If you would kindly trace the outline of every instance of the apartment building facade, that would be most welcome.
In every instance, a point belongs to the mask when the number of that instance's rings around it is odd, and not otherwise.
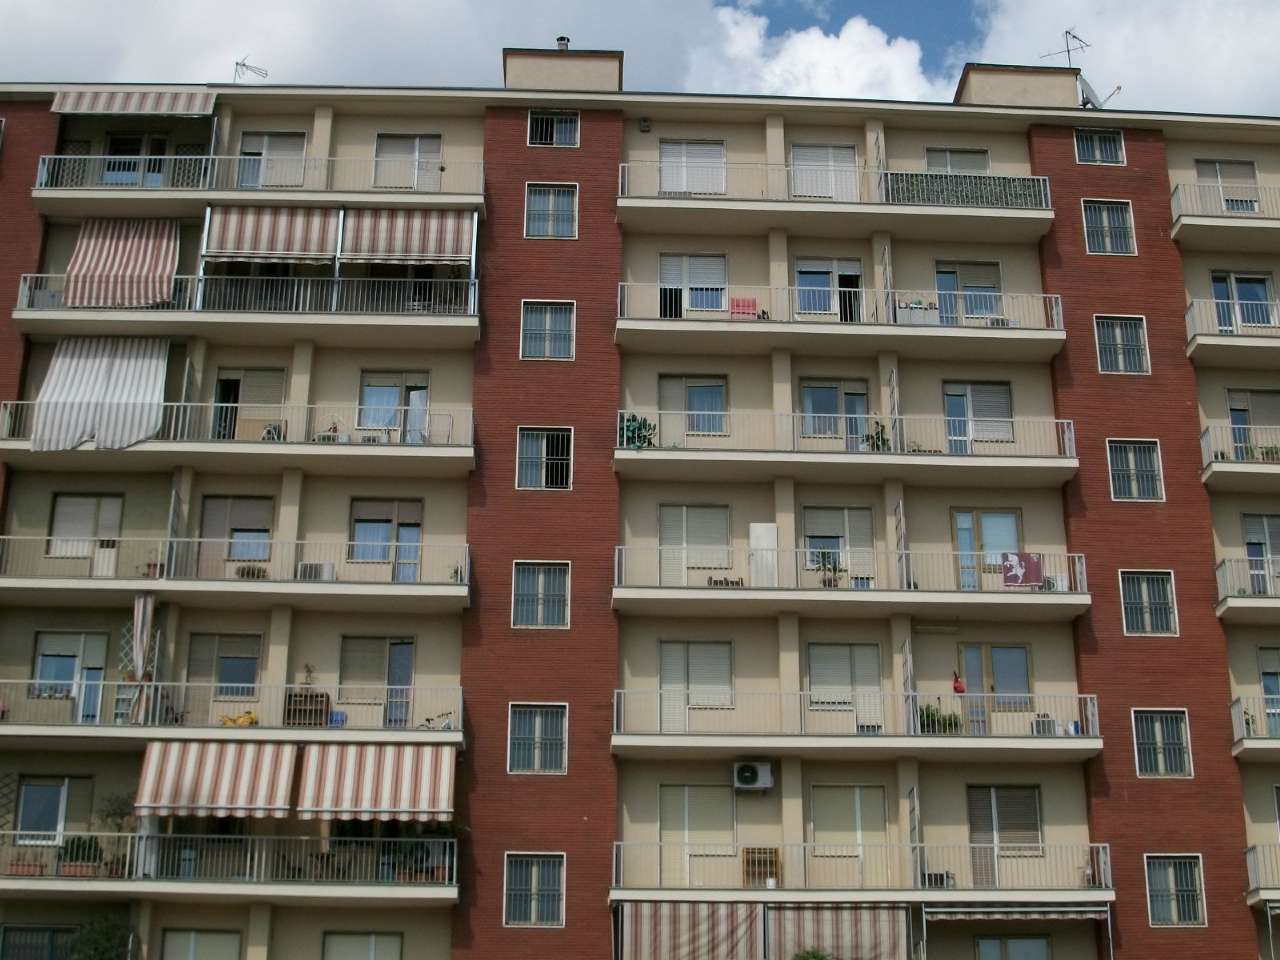
[[[635,93],[623,90],[621,52],[507,49],[502,90],[107,85],[0,86],[0,460],[6,469],[0,551],[0,958],[60,958],[93,937],[148,959],[584,957],[618,960],[788,960],[808,949],[842,960],[1024,960],[1168,956],[1269,957],[1280,884],[1280,578],[1280,304],[1280,120],[1081,109],[1074,70],[969,65],[952,105]]]

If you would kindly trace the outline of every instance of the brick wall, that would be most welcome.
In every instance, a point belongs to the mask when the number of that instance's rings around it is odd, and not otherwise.
[[[611,462],[621,369],[612,334],[622,253],[615,203],[623,118],[614,112],[583,112],[580,149],[527,148],[525,110],[493,108],[485,120],[487,214],[480,231],[482,338],[475,351],[474,395],[478,466],[469,483],[468,534],[472,549],[472,608],[464,618],[462,668],[468,742],[459,770],[458,797],[462,833],[461,906],[454,911],[454,957],[607,960],[611,954],[611,922],[607,901],[616,818],[616,778],[609,742],[617,662],[617,622],[611,609],[612,557],[618,529],[618,488]],[[566,851],[566,927],[562,930],[503,928],[503,856],[506,851]],[[507,706],[520,700],[569,702],[568,776],[511,776],[506,773]],[[571,630],[511,630],[512,560],[571,560]],[[515,491],[516,426],[574,426],[573,491]],[[576,299],[576,360],[570,363],[519,360],[520,299]],[[580,184],[578,241],[523,240],[524,185],[528,181],[572,181]]]
[[[1229,684],[1224,630],[1214,614],[1216,591],[1209,499],[1200,479],[1199,418],[1194,370],[1185,355],[1184,282],[1180,252],[1170,238],[1169,184],[1163,135],[1157,131],[1125,130],[1127,164],[1114,167],[1075,164],[1072,129],[1036,125],[1029,133],[1032,173],[1050,177],[1056,223],[1041,244],[1044,291],[1062,295],[1068,342],[1052,366],[1057,414],[1074,420],[1082,467],[1065,492],[1068,546],[1086,554],[1093,609],[1075,627],[1080,691],[1097,694],[1106,749],[1087,769],[1092,839],[1110,843],[1118,901],[1115,910],[1116,958],[1201,955],[1219,960],[1257,958],[1254,924],[1242,897],[1246,884],[1240,771],[1230,753]],[[1152,929],[1148,923],[1143,853],[1203,853],[1209,928]],[[1195,777],[1189,780],[1136,778],[1130,711],[1143,706],[1188,708]],[[1174,569],[1180,636],[1175,638],[1124,637],[1117,571],[1122,568]],[[1155,438],[1160,440],[1166,495],[1164,503],[1128,503],[1111,501],[1105,445],[1107,437]],[[1098,372],[1093,326],[1094,313],[1145,314],[1151,358],[1151,376],[1102,375]],[[1138,255],[1134,257],[1086,255],[1080,201],[1083,196],[1132,200]]]

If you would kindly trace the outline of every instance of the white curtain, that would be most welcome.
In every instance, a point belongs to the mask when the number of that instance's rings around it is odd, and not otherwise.
[[[155,604],[155,595],[151,593],[138,593],[134,597],[132,644],[132,649],[134,668],[140,680],[148,669],[149,648],[152,638]]]

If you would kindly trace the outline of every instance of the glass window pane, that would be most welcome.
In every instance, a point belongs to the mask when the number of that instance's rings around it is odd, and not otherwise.
[[[362,428],[381,429],[392,428],[396,426],[400,399],[400,387],[396,385],[386,385],[364,384],[361,388],[361,393],[358,426]]]
[[[217,669],[218,696],[241,697],[252,696],[257,678],[258,662],[257,657],[233,656],[222,656],[218,658]]]
[[[1009,938],[1006,942],[1006,960],[1049,960],[1049,942],[1047,938]]]
[[[25,833],[56,834],[61,824],[61,806],[63,787],[61,783],[43,782],[25,782],[20,786],[18,829]]]
[[[990,565],[1000,563],[1000,553],[1019,551],[1018,525],[1017,514],[1010,512],[985,512],[980,515],[981,519],[981,536],[984,553],[984,562]]]
[[[265,561],[269,559],[270,551],[270,532],[266,530],[231,530],[228,558],[232,560],[251,561]]]
[[[393,526],[390,520],[356,520],[353,525],[354,541],[352,545],[351,559],[366,561],[389,561]]]

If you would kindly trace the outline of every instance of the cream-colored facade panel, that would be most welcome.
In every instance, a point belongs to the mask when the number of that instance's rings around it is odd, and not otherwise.
[[[1243,516],[1247,514],[1273,515],[1280,516],[1280,490],[1274,495],[1215,492],[1210,499],[1215,552],[1218,559],[1230,558],[1243,558],[1245,554],[1245,544],[1243,526]]]
[[[774,620],[747,620],[713,619],[682,620],[671,618],[625,618],[620,621],[619,678],[623,689],[657,689],[660,684],[660,650],[662,642],[719,642],[732,644],[732,679],[736,690],[775,691],[779,689],[777,628]]]
[[[662,785],[718,785],[728,787],[732,785],[732,761],[648,762],[628,761],[619,765],[619,839],[623,842],[656,844],[673,834],[661,821],[659,796]],[[734,841],[739,844],[776,846],[782,843],[782,792],[778,786],[779,769],[775,760],[775,788],[765,791],[731,793],[731,801],[735,831]]]
[[[114,832],[120,825],[107,822],[103,815],[109,803],[123,796],[132,799],[136,794],[143,760],[141,752],[78,751],[29,751],[0,753],[0,776],[7,779],[31,776],[46,777],[92,777],[92,791],[88,823],[77,825],[79,830],[94,832]],[[17,825],[17,806],[0,811],[5,823]],[[124,826],[126,833],[133,828],[130,817]],[[17,804],[16,791],[10,802]],[[15,829],[12,825],[3,829]]]
[[[350,478],[310,476],[303,481],[300,528],[303,537],[327,540],[350,540],[353,500],[404,500],[422,504],[422,538],[428,545],[448,543],[461,544],[466,543],[466,480],[407,480],[396,478],[363,478],[355,482]]]
[[[313,136],[314,114],[310,113],[284,114],[252,114],[241,112],[236,112],[226,133],[219,136],[224,136],[228,155],[236,156],[240,153],[242,137],[248,133],[287,133],[304,134],[306,138],[306,156],[311,157],[319,156],[314,151],[316,144]]]
[[[39,633],[102,634],[107,638],[104,664],[106,681],[122,679],[118,668],[123,631],[131,620],[131,613],[125,609],[89,608],[63,606],[54,608],[8,607],[0,619],[0,680],[28,680],[35,677],[36,638]]]
[[[861,270],[862,278],[861,285],[864,289],[873,286],[872,246],[868,240],[792,236],[787,238],[787,248],[790,261],[787,266],[788,285],[794,286],[796,261],[800,258],[813,259],[822,259],[826,258],[857,262]]]
[[[504,52],[504,73],[505,85],[508,89],[590,91],[616,92],[622,88],[622,51],[574,51],[566,53],[551,50],[541,51],[520,50]]]
[[[1076,74],[1068,70],[1004,69],[1000,67],[970,64],[964,75],[964,85],[959,89],[957,102],[967,104],[986,104],[1006,106],[1057,107],[1071,109],[1079,106]]]
[[[748,544],[749,523],[774,523],[775,513],[773,487],[765,484],[708,484],[637,482],[622,486],[620,509],[622,545],[656,551],[659,544],[659,509],[661,505],[693,505],[728,506],[731,545],[737,550],[745,550]]]
[[[1273,300],[1280,296],[1276,284],[1280,279],[1280,257],[1265,254],[1234,252],[1210,252],[1186,250],[1182,253],[1187,299],[1214,299],[1212,274],[1218,272],[1268,276],[1273,284],[1270,293]]]
[[[356,614],[298,611],[294,615],[288,662],[289,682],[298,682],[305,676],[307,663],[314,667],[315,683],[332,685],[338,682],[342,641],[344,637],[371,637],[412,640],[414,644],[413,683],[415,687],[446,687],[460,684],[461,621],[458,617],[428,616],[409,617],[400,615],[369,613]]]
[[[1076,676],[1072,630],[1070,624],[1038,624],[1033,628],[1014,623],[922,623],[916,620],[913,625],[911,647],[916,688],[923,698],[938,697],[948,700],[953,694],[954,673],[964,675],[961,648],[966,646],[987,647],[1024,647],[1027,651],[1032,693],[1042,696],[1076,696],[1079,692]],[[973,685],[966,691],[971,694],[990,693]]]
[[[1227,624],[1226,628],[1228,641],[1227,650],[1232,697],[1259,698],[1263,697],[1262,671],[1274,668],[1272,651],[1276,651],[1274,659],[1280,663],[1280,639],[1272,628],[1239,624]],[[1256,715],[1258,711],[1251,705],[1250,712]],[[1224,715],[1228,708],[1223,704]]]
[[[900,171],[924,171],[926,167],[926,150],[935,148],[984,149],[989,152],[991,174],[1009,176],[1030,176],[1029,148],[1025,134],[990,131],[952,129],[939,130],[894,127],[886,129],[886,165],[888,169]]]
[[[124,497],[120,528],[122,536],[130,538],[161,538],[167,536],[170,493],[170,477],[159,474],[131,474],[57,473],[14,471],[11,476],[6,506],[6,535],[16,537],[46,537],[50,534],[55,495],[60,494],[101,495],[118,495]],[[79,563],[73,559],[61,561],[52,558],[48,563]],[[55,574],[56,566],[39,571],[44,574]]]
[[[1246,832],[1247,845],[1280,845],[1280,807],[1277,802],[1280,785],[1280,768],[1266,764],[1242,764],[1240,768],[1242,781]]]
[[[795,123],[785,123],[784,131],[787,163],[791,164],[791,151],[794,146],[843,146],[856,148],[856,157],[858,165],[866,165],[867,160],[865,153],[866,134],[863,125],[838,126],[832,125],[818,125]]]
[[[1086,844],[1090,842],[1087,805],[1083,768],[1077,765],[921,764],[919,779],[924,843],[931,845],[965,845],[971,843],[967,814],[967,789],[971,786],[1039,786],[1040,814],[1042,839],[1045,844]]]
[[[354,932],[363,933],[397,933],[401,935],[401,960],[449,960],[451,945],[451,913],[447,910],[355,908],[310,908],[277,906],[272,911],[270,958],[285,957],[323,957],[324,934],[329,933]]]

